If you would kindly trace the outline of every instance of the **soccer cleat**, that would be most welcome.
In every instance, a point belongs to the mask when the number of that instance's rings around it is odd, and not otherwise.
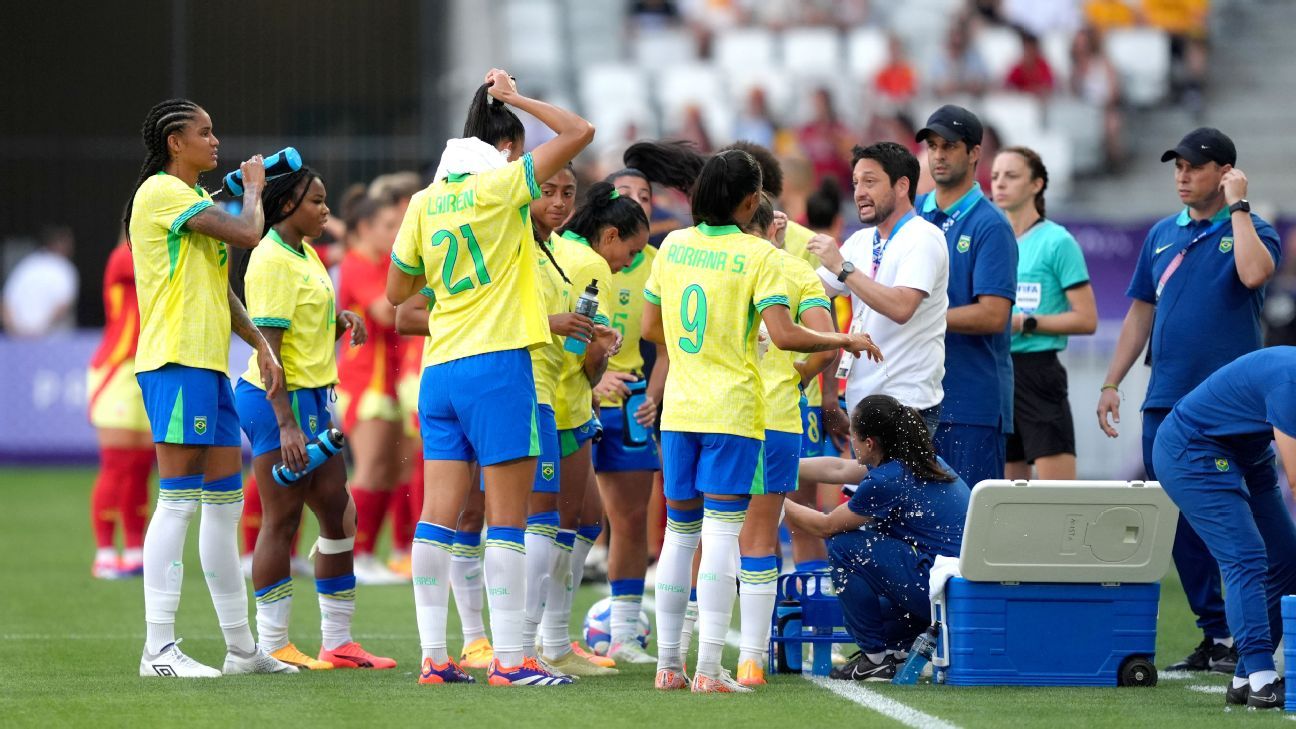
[[[870,681],[890,681],[896,676],[896,659],[891,655],[886,655],[880,663],[875,663],[869,659],[865,653],[861,651],[855,654],[843,667],[831,669],[830,678],[841,680]]]
[[[293,643],[288,643],[283,647],[268,654],[280,662],[310,670],[330,670],[334,668],[334,664],[330,662],[313,658],[299,650]]]
[[[92,565],[92,577],[96,579],[113,580],[121,579],[125,577],[119,568],[119,560],[115,557],[108,559],[95,559]]]
[[[489,639],[483,637],[473,641],[464,647],[459,663],[462,667],[474,669],[487,669],[494,657],[493,649]]]
[[[657,659],[645,651],[638,641],[632,639],[628,641],[614,643],[609,650],[606,658],[632,664],[655,664]]]
[[[573,653],[595,665],[606,668],[615,668],[616,662],[612,658],[591,653],[587,651],[575,641],[572,641],[571,648]]]
[[[1247,709],[1285,709],[1285,681],[1281,676],[1270,683],[1265,685],[1261,689],[1250,691],[1246,701]]]
[[[723,667],[716,676],[709,676],[700,672],[695,673],[690,690],[694,693],[751,693],[752,689],[737,682]]]
[[[241,655],[232,651],[227,652],[222,671],[223,675],[270,674],[275,673],[294,674],[299,672],[297,667],[276,659],[258,645],[251,654]]]
[[[223,676],[221,671],[198,662],[184,654],[178,647],[180,640],[176,640],[152,656],[146,647],[143,652],[140,663],[140,677],[189,678],[211,678]]]
[[[452,658],[447,658],[444,664],[435,664],[431,658],[424,658],[418,682],[422,684],[471,683],[475,683],[475,679],[461,668]]]
[[[534,658],[540,668],[556,677],[572,679],[574,682],[579,680],[579,677],[562,671],[548,663],[542,658],[536,656]]]
[[[573,650],[557,658],[550,658],[546,656],[541,656],[544,663],[566,674],[581,677],[606,676],[615,675],[619,673],[616,668],[611,668],[601,665],[581,656]]]
[[[1250,687],[1249,682],[1244,682],[1241,687],[1233,687],[1231,682],[1226,691],[1226,705],[1233,705],[1246,706],[1250,695]]]
[[[120,578],[125,578],[142,577],[143,573],[143,561],[138,559],[136,560],[128,560],[124,558],[118,561],[117,570]]]
[[[1182,671],[1203,672],[1208,671],[1218,673],[1232,674],[1236,671],[1237,659],[1236,646],[1228,646],[1214,642],[1212,638],[1207,637],[1186,657],[1180,661],[1165,667],[1166,671]]]
[[[491,661],[488,676],[488,683],[492,686],[548,686],[569,685],[573,683],[572,677],[562,677],[556,676],[542,668],[534,658],[525,658],[521,665],[507,670],[502,667],[497,658]]]
[[[763,667],[759,661],[753,660],[741,661],[738,667],[738,683],[747,687],[762,685],[766,685],[765,672]]]
[[[379,670],[395,668],[397,664],[392,658],[376,656],[363,649],[358,642],[353,641],[331,650],[321,648],[318,660],[329,662],[334,668],[362,668]]]
[[[372,554],[354,556],[354,574],[359,585],[371,586],[388,585],[396,585],[408,583],[409,579],[403,578],[390,570],[384,565]]]
[[[404,580],[412,580],[412,556],[410,552],[405,552],[402,554],[393,553],[386,564],[387,568],[395,574],[399,575]]]
[[[665,668],[659,668],[656,673],[654,685],[656,689],[665,691],[674,690],[687,690],[690,686],[690,680],[686,673],[683,669]]]

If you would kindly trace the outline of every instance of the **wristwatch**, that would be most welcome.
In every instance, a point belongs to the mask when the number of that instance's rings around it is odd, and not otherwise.
[[[1022,332],[1027,334],[1035,332],[1038,326],[1038,319],[1033,316],[1028,316],[1024,318],[1022,325]]]
[[[1228,210],[1230,215],[1236,212],[1251,213],[1251,207],[1249,201],[1245,199],[1243,199],[1229,206]]]
[[[848,276],[856,270],[856,268],[853,263],[849,261],[843,262],[841,270],[837,277],[837,280],[844,283]]]

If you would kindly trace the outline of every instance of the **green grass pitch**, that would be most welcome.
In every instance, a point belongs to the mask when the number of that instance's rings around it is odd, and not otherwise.
[[[88,469],[0,469],[0,576],[0,652],[0,724],[7,726],[237,726],[301,724],[320,726],[438,726],[491,727],[513,722],[525,727],[776,727],[903,726],[894,718],[835,695],[797,676],[773,676],[771,684],[752,695],[695,697],[685,692],[659,693],[652,689],[652,666],[625,667],[621,675],[556,689],[496,689],[485,685],[426,687],[416,684],[419,650],[410,587],[360,588],[354,633],[370,650],[396,658],[400,667],[386,672],[335,671],[285,676],[235,677],[211,680],[171,681],[138,678],[137,667],[143,638],[141,582],[101,582],[88,575],[93,544],[86,515],[93,472]],[[1222,675],[1165,680],[1151,689],[1055,689],[916,687],[867,684],[867,690],[923,713],[910,725],[977,727],[1242,727],[1286,721],[1284,714],[1224,710]],[[220,666],[224,649],[196,556],[196,526],[191,529],[178,631],[187,652],[210,665]],[[1163,591],[1157,658],[1163,665],[1188,653],[1199,639],[1182,594],[1171,575]],[[298,580],[291,636],[305,652],[318,650],[318,611],[311,582]],[[580,614],[605,592],[602,586],[583,588],[576,603]],[[450,626],[451,646],[455,650],[458,627]]]

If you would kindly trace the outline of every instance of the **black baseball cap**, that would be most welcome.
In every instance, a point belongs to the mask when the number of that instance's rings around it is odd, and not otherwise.
[[[922,142],[933,133],[949,141],[963,140],[969,148],[982,143],[983,127],[977,116],[965,108],[954,105],[944,105],[930,115],[925,126],[916,133],[916,141]]]
[[[1165,151],[1160,159],[1164,163],[1180,157],[1193,165],[1200,165],[1210,161],[1223,165],[1235,165],[1237,156],[1235,145],[1229,137],[1218,129],[1207,127],[1201,127],[1190,132],[1172,149]]]

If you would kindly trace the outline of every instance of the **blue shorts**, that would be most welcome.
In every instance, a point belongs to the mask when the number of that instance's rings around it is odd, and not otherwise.
[[[595,438],[602,430],[599,418],[591,417],[591,419],[577,428],[563,429],[558,430],[559,449],[561,458],[565,458],[577,452],[587,442]]]
[[[222,372],[170,363],[157,369],[137,374],[154,442],[174,444],[226,447],[241,447],[239,419],[229,378]]]
[[[280,450],[281,446],[279,427],[271,402],[266,399],[264,390],[240,378],[235,388],[235,401],[242,429],[251,444],[253,458]],[[331,417],[328,407],[330,387],[300,389],[289,391],[288,395],[295,418],[308,441],[313,439],[330,427]]]
[[[802,438],[801,434],[766,430],[765,435],[763,460],[764,464],[764,490],[752,493],[783,494],[795,491],[798,486],[799,452],[802,445]]]
[[[424,460],[476,461],[483,467],[541,454],[532,360],[526,350],[516,349],[474,355],[427,367],[423,371],[420,382],[418,412]]]
[[[604,436],[593,446],[593,464],[596,472],[655,471],[661,469],[655,442],[650,437],[648,442],[641,446],[633,446],[627,445],[624,438],[625,430],[625,413],[620,406],[600,408],[600,419],[604,428]]]
[[[803,403],[801,406],[802,424],[803,431],[800,446],[800,457],[816,457],[824,455],[824,435],[822,427],[822,421],[823,411],[821,406],[811,407]]]
[[[532,491],[539,493],[559,493],[559,480],[561,455],[554,411],[551,405],[539,404],[537,422],[539,428],[540,452]]]
[[[764,492],[763,442],[757,439],[727,434],[662,431],[662,450],[664,493],[667,499],[679,501],[697,498],[703,494],[736,495],[748,495]]]

